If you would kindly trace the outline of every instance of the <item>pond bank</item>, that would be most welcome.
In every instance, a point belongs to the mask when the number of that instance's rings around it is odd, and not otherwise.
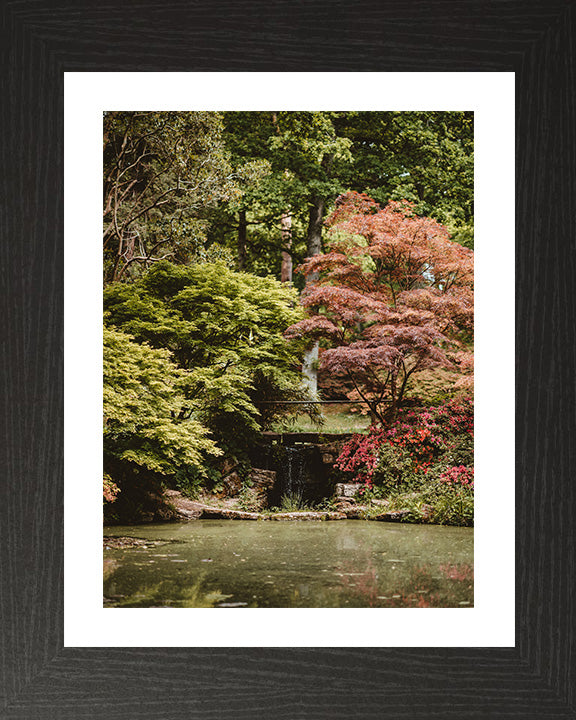
[[[117,505],[109,507],[104,524],[178,522],[194,520],[313,521],[369,520],[397,523],[473,526],[473,505],[464,503],[457,493],[448,493],[446,487],[406,488],[405,492],[395,492],[379,498],[363,495],[363,486],[357,482],[343,482],[346,475],[336,468],[336,461],[349,435],[329,435],[317,433],[262,433],[260,442],[254,446],[249,469],[234,456],[226,456],[219,461],[216,478],[198,496],[188,497],[178,490],[164,488],[159,484],[145,488],[133,488],[135,496],[122,492]]]
[[[186,498],[179,491],[169,490],[165,493],[168,501],[181,520],[210,519],[289,521],[331,521],[351,519],[366,519],[379,521],[400,522],[409,511],[401,511],[391,512],[386,510],[387,500],[372,501],[372,505],[356,504],[351,498],[341,497],[334,502],[334,510],[275,511],[271,510],[259,511],[248,511],[237,508],[238,502],[233,499],[223,500],[216,497],[208,498],[199,501]]]

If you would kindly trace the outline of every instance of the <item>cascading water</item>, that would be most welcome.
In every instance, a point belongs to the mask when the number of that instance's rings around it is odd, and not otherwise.
[[[288,501],[293,507],[316,502],[326,495],[321,487],[325,474],[317,448],[313,445],[297,444],[295,445],[277,445],[277,451],[276,470],[277,474],[274,497],[275,504],[279,506]]]
[[[288,502],[294,509],[301,505],[313,505],[332,495],[334,489],[327,468],[323,463],[320,443],[289,438],[287,434],[283,436],[276,436],[272,441],[260,443],[251,457],[253,466],[277,472],[274,486],[268,491],[268,507],[280,507]]]
[[[306,479],[305,475],[306,455],[302,447],[293,447],[287,446],[283,448],[284,452],[284,463],[279,464],[277,479],[277,483],[280,493],[281,501],[285,498],[296,504],[302,504],[304,497],[305,483]]]

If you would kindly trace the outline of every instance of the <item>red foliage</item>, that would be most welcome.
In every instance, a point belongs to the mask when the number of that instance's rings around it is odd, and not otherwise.
[[[440,475],[440,480],[444,483],[453,486],[467,486],[473,488],[474,484],[474,469],[461,465],[457,466],[453,466]]]
[[[334,467],[354,474],[354,481],[362,483],[368,488],[372,487],[379,465],[381,447],[386,444],[401,448],[408,453],[413,464],[413,470],[426,472],[439,456],[453,445],[455,439],[464,435],[473,436],[474,428],[474,410],[471,398],[466,398],[459,402],[455,401],[419,412],[410,411],[388,428],[373,426],[367,435],[361,434],[354,435],[343,447]],[[447,469],[439,478],[447,484],[473,486],[474,469],[461,465]]]
[[[330,347],[321,354],[321,369],[348,380],[354,387],[353,399],[362,399],[367,402],[375,420],[383,422],[394,418],[401,403],[410,377],[421,370],[442,365],[470,372],[471,367],[460,346],[459,337],[463,332],[469,337],[473,329],[473,252],[449,240],[447,229],[431,218],[417,217],[409,203],[391,202],[383,209],[365,195],[349,193],[341,197],[327,223],[331,228],[330,251],[308,259],[300,269],[305,275],[320,279],[308,284],[301,301],[309,312],[309,317],[289,328],[288,335],[294,337],[324,338]]]
[[[373,483],[373,477],[379,461],[379,449],[384,440],[384,431],[380,428],[372,427],[368,435],[355,435],[344,445],[335,465],[337,469],[354,473],[354,482],[363,483],[366,487],[371,488]]]

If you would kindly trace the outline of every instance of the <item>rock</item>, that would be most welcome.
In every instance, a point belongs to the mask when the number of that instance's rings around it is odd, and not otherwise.
[[[301,512],[296,512],[276,513],[267,517],[267,519],[280,521],[287,520],[310,521],[346,520],[346,514],[342,512],[318,511],[303,511]]]
[[[389,506],[390,502],[389,500],[381,499],[372,499],[371,502],[373,505],[378,506],[385,507]]]
[[[367,507],[362,505],[353,505],[346,508],[342,507],[342,511],[348,519],[365,519],[366,515]]]
[[[344,497],[354,497],[362,486],[360,483],[338,483],[335,487],[335,492],[337,496]]]
[[[202,506],[200,517],[204,519],[218,519],[257,520],[263,517],[258,513],[221,508]]]
[[[250,475],[251,482],[254,487],[263,488],[267,490],[273,486],[276,479],[276,471],[257,468],[252,468]]]
[[[181,493],[176,490],[168,489],[164,491],[164,495],[169,498],[177,498],[182,497]]]
[[[248,508],[252,511],[258,511],[268,507],[268,498],[269,492],[274,485],[276,477],[276,472],[257,468],[251,470],[248,482],[244,484],[237,470],[233,471],[224,478],[221,491],[217,495],[218,498],[238,498],[242,495],[242,505]]]
[[[318,445],[319,450],[323,453],[334,455],[339,455],[346,440],[339,440],[332,442],[326,442]],[[346,439],[350,436],[346,436],[345,435]]]
[[[238,496],[242,489],[242,481],[239,475],[235,470],[228,475],[224,478],[222,490],[219,497],[234,497]]]
[[[220,471],[223,477],[227,476],[238,466],[238,462],[237,458],[233,457],[227,457],[222,460],[220,467]]]
[[[427,504],[423,504],[420,508],[421,514],[422,519],[426,521],[430,519],[433,513],[434,509],[435,508],[431,505]]]
[[[179,491],[173,490],[166,490],[164,494],[174,512],[176,517],[173,519],[181,519],[185,520],[196,519],[200,517],[200,511],[202,504],[184,497]]]
[[[352,437],[353,433],[344,434],[338,433],[306,432],[292,432],[278,433],[269,431],[265,431],[260,434],[264,440],[270,443],[278,442],[287,444],[300,443],[310,443],[318,446],[325,445],[331,442],[334,443],[342,444]]]
[[[182,519],[189,519],[187,520],[198,519],[201,515],[201,510],[197,509],[191,510],[189,509],[179,508],[178,511],[179,514]]]
[[[338,507],[349,507],[355,504],[355,502],[353,498],[345,497],[341,496],[341,497],[336,498],[335,503]]]
[[[342,450],[344,443],[343,439],[336,442],[324,443],[317,446],[319,452],[320,452],[322,463],[325,465],[330,466],[329,469],[333,466]]]
[[[252,468],[250,475],[250,486],[244,488],[244,503],[250,510],[257,511],[265,509],[269,506],[269,496],[274,486],[276,479],[276,472],[274,471],[257,468]]]
[[[392,522],[399,522],[406,516],[410,514],[410,511],[406,510],[401,510],[399,511],[385,512],[375,516],[374,519],[379,521]]]

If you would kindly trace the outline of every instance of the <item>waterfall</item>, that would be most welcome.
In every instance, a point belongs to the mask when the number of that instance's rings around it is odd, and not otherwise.
[[[285,497],[299,504],[303,501],[306,479],[305,470],[309,470],[306,467],[306,447],[298,447],[284,446],[284,462],[279,463],[277,481],[279,488],[281,499]]]
[[[275,436],[271,441],[260,443],[254,450],[251,460],[254,467],[275,471],[276,475],[274,485],[268,493],[268,507],[280,507],[285,497],[294,506],[302,505],[312,506],[332,495],[334,489],[328,468],[324,465],[321,444],[301,438],[291,438],[289,434]]]
[[[275,499],[277,506],[282,503],[283,498],[287,498],[295,504],[309,503],[318,499],[318,484],[324,476],[324,472],[318,451],[314,445],[298,444],[294,445],[279,445],[276,468],[277,474],[275,489]]]

